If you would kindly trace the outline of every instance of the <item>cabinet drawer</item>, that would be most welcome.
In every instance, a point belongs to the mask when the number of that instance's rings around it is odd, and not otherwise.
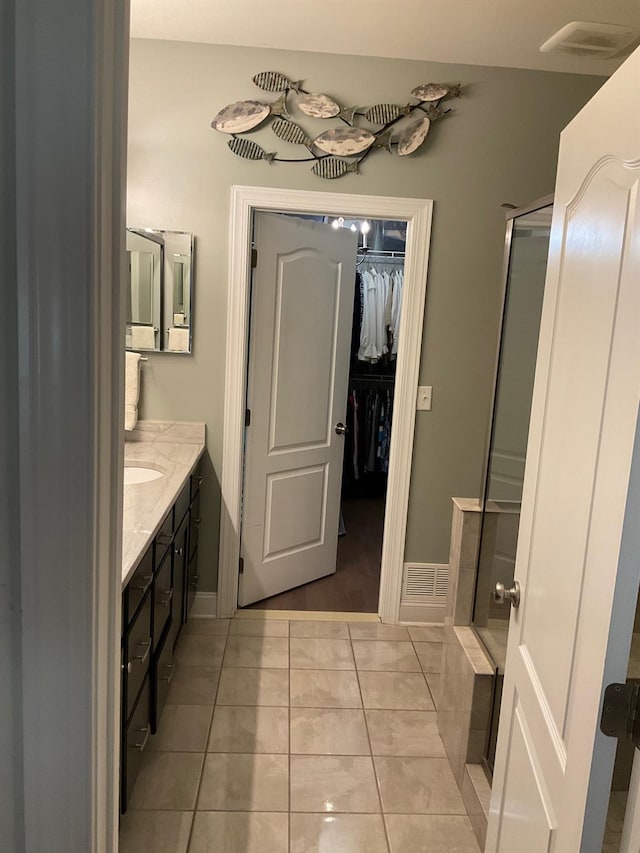
[[[189,507],[190,501],[190,482],[187,481],[180,493],[174,505],[175,513],[175,528],[178,528],[182,521]]]
[[[174,512],[172,508],[165,518],[155,538],[155,547],[154,568],[158,569],[172,542],[174,529]]]
[[[130,580],[125,591],[123,606],[124,610],[123,615],[123,626],[125,630],[131,623],[141,602],[151,585],[153,577],[153,549],[150,547],[145,554]]]
[[[191,489],[190,496],[192,501],[196,494],[199,490],[204,480],[202,473],[202,461],[200,461],[191,477]]]
[[[200,494],[198,493],[195,497],[191,505],[190,512],[189,535],[189,558],[191,559],[198,546],[199,536],[199,529],[201,524],[200,509]]]
[[[163,631],[171,614],[173,593],[171,555],[169,551],[155,576],[153,596],[154,605],[153,614],[153,650],[157,648],[160,642]]]
[[[154,663],[152,671],[152,704],[151,717],[152,733],[156,733],[161,714],[167,699],[170,684],[175,671],[174,662],[173,638],[170,630],[162,642],[161,646],[154,658]]]
[[[152,640],[151,631],[151,594],[148,593],[125,638],[124,647],[124,697],[125,721],[129,718],[141,686],[148,671]]]
[[[122,774],[121,781],[121,812],[126,812],[128,803],[141,766],[143,754],[147,746],[151,732],[150,715],[150,679],[147,678],[130,720],[124,730],[121,767]]]

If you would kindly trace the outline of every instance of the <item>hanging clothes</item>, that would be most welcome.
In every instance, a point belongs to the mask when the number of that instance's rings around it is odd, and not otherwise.
[[[384,263],[378,268],[373,265],[360,271],[359,276],[356,280],[356,299],[354,305],[354,333],[357,314],[360,316],[359,344],[356,358],[360,361],[374,364],[388,355],[392,358],[397,355],[403,282],[403,273],[401,268],[388,266]]]
[[[381,382],[380,387],[376,387],[374,382],[367,387],[352,387],[349,392],[347,411],[347,427],[343,475],[343,485],[358,483],[360,493],[384,491],[389,465],[389,452],[392,423],[393,395],[393,388],[385,388]]]

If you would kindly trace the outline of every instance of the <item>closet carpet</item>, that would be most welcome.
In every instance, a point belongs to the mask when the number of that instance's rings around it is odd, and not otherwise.
[[[258,609],[378,613],[381,555],[382,551],[385,498],[343,499],[342,510],[347,533],[338,540],[337,570],[334,574],[252,604],[250,608]]]

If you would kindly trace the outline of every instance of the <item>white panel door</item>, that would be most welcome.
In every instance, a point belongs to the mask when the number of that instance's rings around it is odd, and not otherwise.
[[[515,575],[522,588],[521,608],[512,610],[486,851],[505,853],[571,853],[600,851],[615,743],[598,732],[603,688],[608,682],[625,680],[640,568],[637,424],[640,395],[640,224],[638,202],[640,171],[640,111],[636,108],[640,83],[640,53],[636,53],[604,86],[562,134],[547,278],[540,336]]]
[[[336,433],[336,425],[345,422],[354,296],[357,234],[313,221],[257,212],[254,232],[258,263],[253,276],[247,404],[251,414],[246,436],[241,549],[243,568],[239,585],[239,602],[242,606],[335,572],[344,443],[344,435]]]

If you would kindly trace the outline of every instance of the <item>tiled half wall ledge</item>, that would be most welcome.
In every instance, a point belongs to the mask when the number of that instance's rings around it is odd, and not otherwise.
[[[446,606],[440,694],[437,720],[440,733],[459,788],[470,797],[471,790],[468,765],[474,766],[484,777],[484,771],[479,766],[483,760],[490,721],[494,674],[494,667],[475,631],[471,626],[481,520],[481,507],[477,500],[454,498],[451,534],[449,587]],[[478,808],[474,828],[480,841],[486,831],[483,809]]]

